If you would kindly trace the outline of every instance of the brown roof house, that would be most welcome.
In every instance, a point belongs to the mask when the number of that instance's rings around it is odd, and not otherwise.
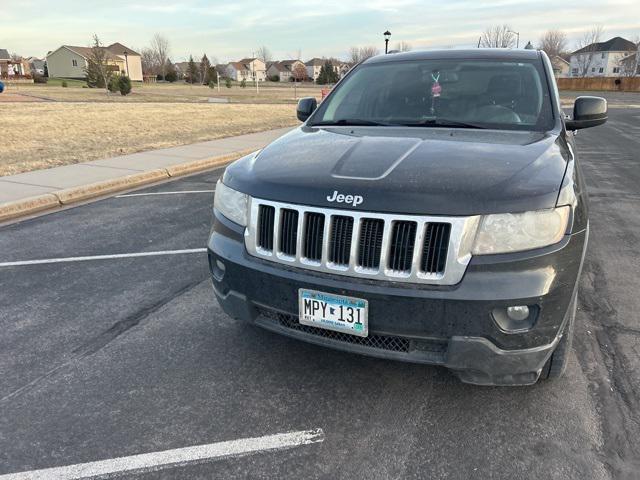
[[[306,72],[304,63],[299,60],[284,60],[282,61],[270,62],[266,72],[268,78],[277,77],[280,82],[286,82],[291,80],[294,76],[295,68],[302,69]]]
[[[266,81],[266,65],[262,60],[255,58],[246,58],[239,61],[228,63],[226,67],[226,77],[236,81],[240,81],[245,80],[252,81],[255,79],[258,81]]]
[[[73,78],[80,79],[85,78],[85,72],[92,49],[89,47],[82,47],[76,46],[64,45],[47,54],[46,58],[49,77],[56,78]],[[105,56],[108,66],[114,71],[124,75],[128,75],[132,81],[143,81],[141,61],[141,57],[138,53],[119,43],[115,43],[106,47],[101,47],[105,52]]]
[[[334,59],[321,58],[315,57],[305,63],[307,71],[307,76],[315,82],[319,76],[322,66],[324,66],[327,61],[329,61],[339,78],[341,78],[347,73],[349,69],[349,65],[347,63]]]

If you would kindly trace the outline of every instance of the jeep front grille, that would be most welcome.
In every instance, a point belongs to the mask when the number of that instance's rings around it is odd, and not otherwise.
[[[388,214],[310,207],[251,198],[249,225],[245,235],[245,242],[248,252],[252,255],[276,262],[317,271],[368,278],[406,282],[451,285],[460,282],[471,256],[469,236],[475,232],[478,217],[436,217]]]

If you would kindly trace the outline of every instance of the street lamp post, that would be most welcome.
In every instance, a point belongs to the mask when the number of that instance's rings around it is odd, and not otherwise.
[[[520,33],[518,32],[512,31],[508,31],[508,33],[516,34],[517,36],[517,41],[516,48],[519,48],[519,39]]]
[[[124,53],[126,65],[126,74],[128,78],[129,76],[128,57],[128,53],[125,49]]]
[[[388,52],[388,45],[391,34],[392,33],[388,30],[383,33],[385,41],[385,54],[389,53]]]

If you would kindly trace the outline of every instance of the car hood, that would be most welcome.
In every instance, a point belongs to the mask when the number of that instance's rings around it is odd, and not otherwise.
[[[354,209],[379,212],[434,215],[468,215],[525,211],[554,207],[566,167],[567,154],[556,134],[530,132],[458,129],[385,127],[311,127],[301,126],[276,140],[257,154],[242,158],[227,168],[223,181],[230,187],[259,198],[313,206]],[[363,197],[359,205],[331,202],[334,193]]]

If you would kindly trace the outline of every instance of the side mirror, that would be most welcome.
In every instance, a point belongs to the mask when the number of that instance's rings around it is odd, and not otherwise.
[[[303,122],[307,120],[317,107],[317,100],[313,97],[306,97],[299,100],[296,113],[299,120]]]
[[[566,126],[567,130],[575,130],[597,126],[605,123],[608,119],[607,108],[607,103],[604,98],[591,96],[579,96],[575,101],[573,111],[573,118],[570,120],[566,120]]]

